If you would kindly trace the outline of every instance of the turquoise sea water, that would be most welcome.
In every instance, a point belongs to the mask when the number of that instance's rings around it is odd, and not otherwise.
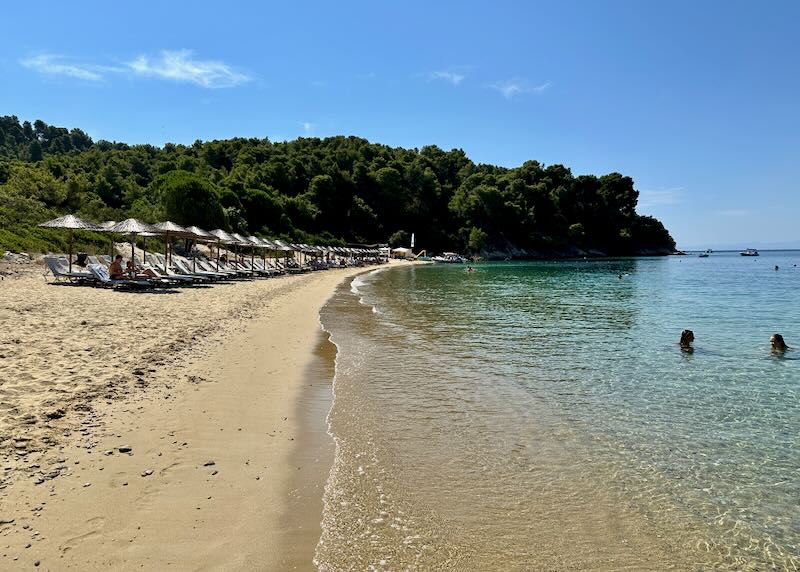
[[[322,323],[338,347],[334,404],[328,419],[338,452],[326,493],[322,537],[316,556],[321,569],[485,569],[508,570],[567,569],[627,570],[798,569],[800,561],[800,350],[777,356],[770,353],[769,336],[777,331],[800,349],[800,252],[784,251],[749,259],[733,253],[714,253],[708,258],[682,257],[481,264],[469,275],[463,266],[413,266],[364,275],[338,292],[322,312]],[[683,328],[694,330],[696,352],[682,353],[676,343]]]

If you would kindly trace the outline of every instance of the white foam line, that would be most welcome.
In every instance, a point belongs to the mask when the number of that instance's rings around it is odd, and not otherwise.
[[[333,496],[334,479],[334,475],[337,469],[341,464],[341,451],[340,440],[333,432],[331,419],[336,403],[336,390],[339,367],[339,361],[340,347],[333,338],[333,334],[326,329],[320,313],[318,317],[320,327],[328,336],[328,341],[334,345],[336,349],[334,360],[334,373],[331,390],[332,394],[330,407],[326,416],[327,433],[333,441],[335,446],[334,459],[328,477],[324,486],[323,501],[323,510],[322,519],[320,526],[322,532],[315,548],[315,554],[313,559],[313,563],[320,572],[324,572],[331,568],[319,561],[321,547],[324,543],[324,537],[326,529],[326,518],[331,510],[330,500]]]

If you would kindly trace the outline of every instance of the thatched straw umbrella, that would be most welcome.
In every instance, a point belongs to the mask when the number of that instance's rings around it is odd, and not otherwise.
[[[221,229],[215,229],[208,233],[217,238],[217,249],[216,266],[216,270],[219,271],[220,253],[220,249],[222,244],[231,244],[237,242],[234,238],[225,231]]]
[[[217,239],[209,232],[203,229],[196,226],[190,226],[185,229],[190,232],[194,235],[193,242],[211,242]],[[192,260],[193,264],[192,270],[195,271],[196,269],[196,256],[192,256]]]
[[[72,273],[73,230],[98,230],[97,226],[71,214],[42,223],[38,226],[46,228],[63,228],[69,230],[69,272]]]
[[[135,239],[137,235],[142,236],[154,236],[162,233],[152,225],[134,218],[130,218],[102,230],[107,232],[126,235],[131,238],[131,261],[133,261],[135,252]]]
[[[166,274],[171,251],[170,237],[181,237],[190,238],[194,237],[193,233],[171,221],[166,221],[153,225],[158,231],[165,235],[165,256],[164,271]]]

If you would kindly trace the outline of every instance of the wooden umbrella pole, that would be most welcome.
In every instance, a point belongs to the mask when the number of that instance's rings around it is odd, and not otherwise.
[[[169,237],[169,233],[165,234],[165,256],[164,271],[165,275],[167,273],[168,257]]]
[[[73,231],[74,230],[70,229],[69,234],[69,269],[70,275],[72,272],[72,262],[73,240]]]

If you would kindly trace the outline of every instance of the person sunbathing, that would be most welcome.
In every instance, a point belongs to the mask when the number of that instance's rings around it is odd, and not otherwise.
[[[126,264],[126,272],[132,280],[133,279],[139,277],[154,278],[158,277],[152,269],[146,268],[137,267],[132,260],[128,260]]]
[[[679,344],[681,351],[690,353],[694,351],[692,344],[694,340],[694,335],[692,330],[686,329],[681,333]]]
[[[770,341],[771,347],[773,352],[778,353],[782,353],[789,349],[785,342],[783,336],[780,334],[776,333],[771,336]]]
[[[117,254],[113,261],[109,267],[109,275],[112,280],[121,280],[126,278],[125,273],[122,267],[122,256]]]

